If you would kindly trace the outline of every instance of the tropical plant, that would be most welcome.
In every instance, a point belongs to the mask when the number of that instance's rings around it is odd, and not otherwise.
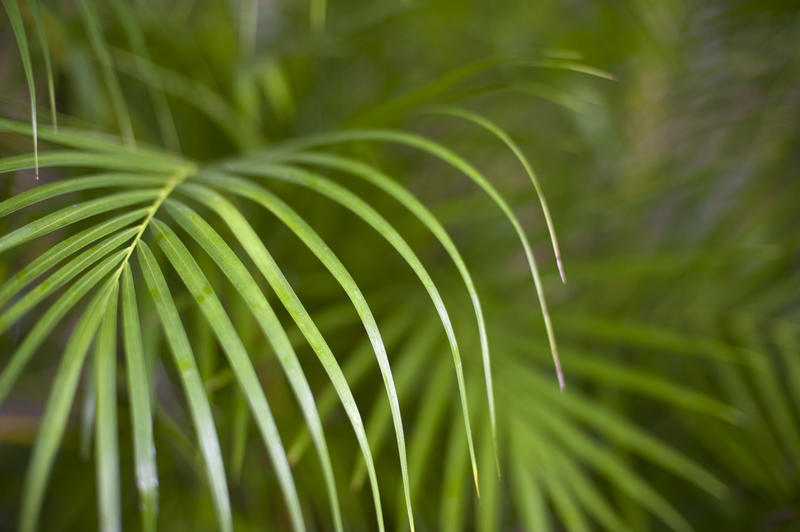
[[[588,530],[705,529],[722,521],[750,525],[798,499],[797,327],[783,310],[795,301],[797,236],[785,236],[781,248],[741,262],[743,247],[759,245],[796,220],[797,184],[743,178],[747,193],[734,208],[715,207],[708,197],[725,193],[730,174],[712,166],[732,149],[722,145],[712,163],[692,161],[690,144],[672,161],[643,148],[630,158],[612,117],[643,111],[609,95],[612,76],[571,49],[513,40],[536,7],[514,2],[491,25],[491,45],[441,37],[446,29],[470,30],[494,11],[453,2],[342,4],[279,5],[259,2],[50,2],[4,0],[11,79],[0,126],[4,191],[0,205],[0,405],[2,409],[0,522],[28,531],[138,528],[145,530],[368,529]],[[629,14],[662,44],[681,8],[671,1],[660,15]],[[754,145],[753,168],[786,167],[767,137]],[[655,143],[671,137],[640,115],[625,134]],[[666,74],[646,64],[630,90],[640,98]],[[661,233],[657,208],[667,221],[682,212],[693,222]],[[747,230],[725,233],[744,212],[753,223]],[[594,7],[617,30],[619,14]],[[791,89],[770,78],[776,100]],[[555,229],[570,249],[563,266]],[[754,493],[768,494],[759,505],[739,503]],[[612,46],[599,63],[617,67]],[[797,16],[781,33],[791,42]],[[676,179],[652,180],[678,168]],[[541,271],[534,257],[552,257]],[[461,12],[465,23],[441,19]],[[789,54],[767,64],[785,67]],[[754,119],[744,112],[738,132]]]

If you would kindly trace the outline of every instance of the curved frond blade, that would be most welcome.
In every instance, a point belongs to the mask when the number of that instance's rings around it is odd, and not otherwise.
[[[154,218],[151,227],[161,248],[182,280],[194,297],[227,356],[232,369],[247,400],[261,433],[274,466],[295,530],[304,531],[305,527],[295,486],[290,467],[274,419],[260,383],[244,346],[228,316],[199,266],[174,232],[166,224]]]
[[[277,264],[252,227],[237,209],[227,200],[217,193],[205,187],[188,183],[181,186],[179,190],[214,210],[229,227],[247,252],[291,316],[319,359],[329,377],[354,430],[361,452],[367,466],[379,530],[384,531],[383,516],[377,478],[372,455],[361,417],[349,384],[354,382],[355,376],[347,372],[348,365],[343,371],[317,326],[288,282]],[[390,332],[384,329],[384,342],[388,345]],[[324,401],[320,400],[320,411],[324,412],[321,407]],[[290,452],[290,456],[298,454]]]
[[[281,324],[258,285],[239,259],[218,233],[194,211],[187,206],[175,200],[166,200],[165,205],[168,212],[203,248],[212,258],[238,291],[257,320],[267,340],[272,346],[300,405],[318,452],[326,483],[336,530],[342,531],[341,515],[333,470],[319,415],[312,392],[296,354]]]
[[[286,155],[286,160],[323,166],[344,171],[368,181],[396,199],[415,215],[431,232],[445,249],[456,267],[464,283],[470,298],[476,318],[482,355],[492,434],[495,445],[493,453],[499,470],[499,463],[497,445],[495,406],[488,338],[481,304],[471,276],[455,244],[439,221],[427,207],[405,188],[389,177],[373,167],[353,159],[320,153],[303,152]]]
[[[0,333],[4,332],[12,324],[32,308],[88,268],[97,261],[101,259],[125,242],[130,239],[138,232],[138,228],[132,227],[111,236],[85,251],[55,272],[19,299],[8,309],[0,315]]]
[[[40,12],[39,0],[29,0],[29,6],[44,60],[47,81],[48,97],[51,113],[51,119],[54,129],[57,130],[57,117],[55,100],[54,81],[50,51]]]
[[[54,150],[45,152],[35,159],[29,155],[18,155],[0,158],[0,173],[4,173],[32,168],[36,165],[40,167],[90,167],[108,170],[173,173],[187,167],[187,163],[178,163],[167,159],[141,156],[139,151],[132,151],[124,155],[113,152],[87,152]]]
[[[105,313],[109,299],[116,297],[117,289],[116,279],[112,277],[90,302],[72,334],[63,354],[40,425],[23,488],[20,524],[20,532],[34,532],[55,456],[63,435],[85,357],[99,324]]]
[[[351,388],[359,385],[367,376],[373,360],[373,353],[369,341],[365,338],[350,353],[341,370],[347,382]],[[389,348],[396,344],[404,333],[408,330],[411,323],[411,314],[406,312],[394,315],[390,318],[382,329],[382,333],[385,345]],[[307,427],[303,427],[298,432],[291,446],[288,455],[291,463],[295,463],[302,457],[310,442],[310,437]],[[318,410],[322,419],[326,419],[331,413],[336,404],[337,390],[330,384],[324,389],[318,400]],[[366,469],[372,480],[368,465]],[[361,460],[365,460],[362,452]],[[401,520],[406,517],[401,515]]]
[[[134,148],[122,144],[117,136],[104,134],[94,130],[61,127],[57,130],[52,127],[42,125],[37,128],[38,138],[60,146],[104,154],[115,154],[124,160],[133,162],[137,159],[145,159],[153,163],[160,163],[173,171],[190,163],[183,158],[168,153],[160,149],[139,145]],[[0,131],[8,131],[24,135],[32,135],[29,124],[6,118],[0,116]]]
[[[128,391],[130,400],[136,483],[139,494],[143,532],[155,532],[158,512],[158,476],[155,457],[155,445],[153,437],[153,423],[150,396],[150,387],[143,347],[133,276],[128,262],[123,270],[122,279],[122,319],[123,339],[127,372]]]
[[[165,279],[153,253],[145,242],[139,241],[137,248],[140,267],[159,316],[183,386],[206,467],[205,469],[211,491],[219,527],[222,532],[232,532],[233,528],[229,497],[221,451],[211,411],[190,345]]]
[[[332,199],[355,214],[381,234],[395,249],[417,275],[430,297],[438,314],[448,340],[455,368],[464,422],[470,454],[474,483],[479,495],[477,466],[474,453],[474,449],[461,357],[454,331],[446,307],[434,282],[416,254],[406,241],[386,219],[360,198],[345,188],[319,175],[292,167],[266,164],[232,163],[233,169],[259,176],[281,179],[307,187]]]
[[[363,294],[345,267],[315,231],[292,209],[276,196],[266,190],[243,179],[221,175],[198,174],[197,179],[211,183],[233,193],[247,198],[261,205],[272,212],[295,233],[318,258],[338,281],[352,302],[361,319],[374,350],[390,402],[398,446],[408,518],[413,531],[413,516],[408,485],[408,473],[404,431],[394,382],[384,343],[373,314]]]
[[[143,208],[127,213],[106,221],[84,230],[61,241],[54,245],[0,285],[0,307],[12,298],[31,281],[68,256],[114,231],[123,227],[145,216],[149,209]]]
[[[163,186],[168,179],[167,176],[132,174],[126,173],[104,173],[57,181],[30,189],[15,195],[0,203],[0,217],[5,216],[22,208],[65,194],[91,189],[109,187],[154,187]]]
[[[85,274],[58,298],[58,299],[38,320],[23,342],[11,356],[0,374],[0,406],[23,369],[37,349],[67,312],[75,306],[84,295],[102,279],[111,269],[122,261],[127,253],[124,249],[108,257]]]
[[[36,113],[37,106],[36,101],[35,85],[28,42],[22,17],[17,0],[2,0],[6,11],[17,43],[29,93],[31,112],[31,122],[34,152],[33,159],[35,177],[38,181],[39,168],[38,153],[37,118]]]
[[[161,190],[153,189],[125,192],[113,194],[94,200],[90,200],[57,210],[25,225],[5,235],[0,238],[0,252],[6,251],[21,244],[86,218],[153,199],[159,196]]]
[[[106,305],[95,343],[95,366],[96,416],[95,433],[97,492],[97,503],[99,515],[99,529],[104,532],[120,532],[122,527],[120,485],[116,382],[117,378],[116,366],[117,344],[117,286],[115,277],[115,288]]]
[[[438,158],[460,171],[479,186],[498,206],[512,225],[523,247],[536,290],[560,388],[564,389],[564,379],[552,326],[537,265],[527,236],[518,219],[503,197],[477,168],[457,154],[443,145],[418,135],[400,131],[381,129],[356,129],[317,135],[314,135],[287,142],[274,148],[274,155],[280,156],[285,153],[320,145],[362,141],[374,141],[394,143],[414,148]],[[263,154],[268,160],[272,152],[268,151]]]
[[[435,108],[434,112],[464,119],[473,123],[487,130],[499,139],[511,150],[523,167],[531,181],[536,192],[549,233],[558,269],[563,283],[566,283],[565,273],[554,227],[548,206],[540,184],[526,155],[509,134],[494,122],[485,117],[464,108],[452,107]]]
[[[398,396],[402,398],[408,395],[413,395],[412,387],[418,383],[420,369],[424,369],[423,358],[431,354],[436,340],[436,329],[433,321],[426,321],[396,356],[397,363],[394,374]],[[388,403],[381,401],[375,404],[367,419],[367,435],[372,444],[373,451],[377,454],[382,446],[390,425],[390,409]],[[364,462],[359,460],[353,472],[350,485],[359,490],[363,482],[366,471]]]

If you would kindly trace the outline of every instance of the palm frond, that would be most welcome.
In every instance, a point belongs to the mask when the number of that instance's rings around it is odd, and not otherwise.
[[[17,90],[29,93],[30,109],[8,96],[10,114],[30,122],[0,116],[0,171],[6,180],[0,207],[0,406],[16,415],[16,399],[35,391],[44,411],[13,436],[30,455],[15,517],[24,532],[41,528],[86,529],[92,520],[76,511],[94,496],[99,530],[118,530],[138,521],[143,531],[216,522],[217,529],[320,529],[637,530],[654,525],[687,532],[757,492],[788,506],[797,496],[800,458],[798,330],[793,316],[797,236],[762,240],[794,226],[797,211],[790,199],[799,187],[782,179],[725,181],[696,156],[674,155],[693,168],[673,180],[647,180],[681,167],[656,165],[655,148],[614,166],[625,138],[608,119],[630,111],[592,85],[617,77],[570,50],[497,46],[490,56],[465,39],[455,68],[443,39],[428,41],[429,28],[444,28],[436,6],[375,6],[348,20],[323,0],[293,9],[244,0],[227,5],[205,1],[131,7],[123,0],[105,6],[91,0],[68,6],[2,0],[22,62]],[[33,55],[26,34],[32,29],[43,61],[52,125],[38,125]],[[95,481],[65,490],[59,466],[72,473],[72,425],[84,460],[93,454]],[[387,46],[385,26],[400,18],[414,47]],[[779,154],[754,141],[754,167],[771,169]],[[552,249],[556,268],[539,270],[538,242]],[[442,57],[409,57],[417,45],[439,50]],[[353,45],[364,53],[363,61],[341,68]],[[560,247],[576,255],[566,282]],[[127,503],[129,478],[134,479],[139,506]],[[383,61],[403,70],[403,79],[380,69]],[[41,185],[15,179],[32,170]],[[738,196],[738,186],[760,201],[746,202]],[[559,240],[544,189],[558,216]],[[530,95],[558,104],[541,109]],[[522,4],[503,18],[531,12]],[[774,101],[788,93],[776,80]],[[698,516],[698,508],[715,508],[711,518]],[[550,357],[558,379],[546,378]],[[313,447],[316,461],[302,460]]]

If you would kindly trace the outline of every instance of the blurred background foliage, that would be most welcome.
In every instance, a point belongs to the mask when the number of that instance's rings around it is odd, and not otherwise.
[[[341,257],[373,306],[385,338],[406,426],[414,514],[417,530],[798,530],[800,501],[800,230],[800,7],[790,1],[384,1],[178,1],[94,3],[109,49],[108,63],[99,58],[73,1],[40,3],[51,55],[59,125],[125,136],[103,78],[106,63],[118,74],[137,141],[208,164],[299,136],[354,127],[394,127],[436,139],[471,161],[501,190],[531,236],[560,349],[567,389],[559,394],[534,288],[516,234],[487,196],[455,170],[424,153],[393,145],[359,142],[327,149],[366,161],[396,179],[429,206],[447,228],[472,272],[486,314],[497,404],[499,478],[496,470],[474,314],[456,270],[434,237],[389,196],[343,172],[325,172],[364,198],[393,224],[419,255],[445,297],[462,349],[480,476],[481,499],[475,496],[452,363],[432,306],[416,278],[374,230],[328,199],[287,183],[269,186],[299,211]],[[378,470],[387,530],[408,528],[388,403],[358,317],[323,267],[273,218],[243,204],[242,211],[264,240],[334,350],[362,412]],[[174,290],[210,398],[223,447],[236,530],[286,529],[289,524],[274,474],[217,344],[185,291]],[[168,351],[152,309],[143,311],[144,340],[154,364],[155,426],[162,530],[214,530],[216,522],[175,370],[156,361]],[[333,529],[324,485],[292,393],[248,312],[218,272],[215,284],[257,368],[290,458],[308,528]],[[0,409],[0,530],[12,530],[19,517],[20,488],[50,381],[69,331],[70,322],[49,341]],[[95,480],[90,459],[93,389],[84,375],[42,511],[41,530],[95,530]],[[346,530],[374,530],[375,518],[365,472],[349,424],[309,346],[282,312],[325,423]],[[436,104],[463,106],[503,126],[533,163],[553,215],[568,283],[561,284],[536,194],[517,159],[497,138],[466,120],[428,112]],[[0,20],[0,104],[4,118],[28,119],[27,88],[10,24]],[[119,414],[122,509],[126,529],[140,527],[123,372],[120,368]],[[43,60],[25,2],[21,2],[31,44],[41,122],[50,123]],[[8,277],[57,240],[48,240],[0,257],[0,277]],[[0,131],[0,156],[30,153],[30,137]],[[2,179],[2,200],[33,186],[32,171],[19,171]],[[0,352],[11,353],[33,315],[0,336]],[[43,184],[77,174],[76,170],[47,168],[40,173]],[[25,220],[18,212],[0,221],[4,234]],[[130,44],[128,24],[138,28],[144,49]]]

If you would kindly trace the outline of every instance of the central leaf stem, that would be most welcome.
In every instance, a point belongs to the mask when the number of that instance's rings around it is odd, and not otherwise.
[[[163,188],[151,206],[145,218],[139,226],[139,229],[132,242],[128,248],[125,256],[114,274],[115,281],[118,279],[141,238],[148,225],[153,218],[160,207],[172,191],[195,172],[193,167],[184,167],[177,171],[169,180]]]

